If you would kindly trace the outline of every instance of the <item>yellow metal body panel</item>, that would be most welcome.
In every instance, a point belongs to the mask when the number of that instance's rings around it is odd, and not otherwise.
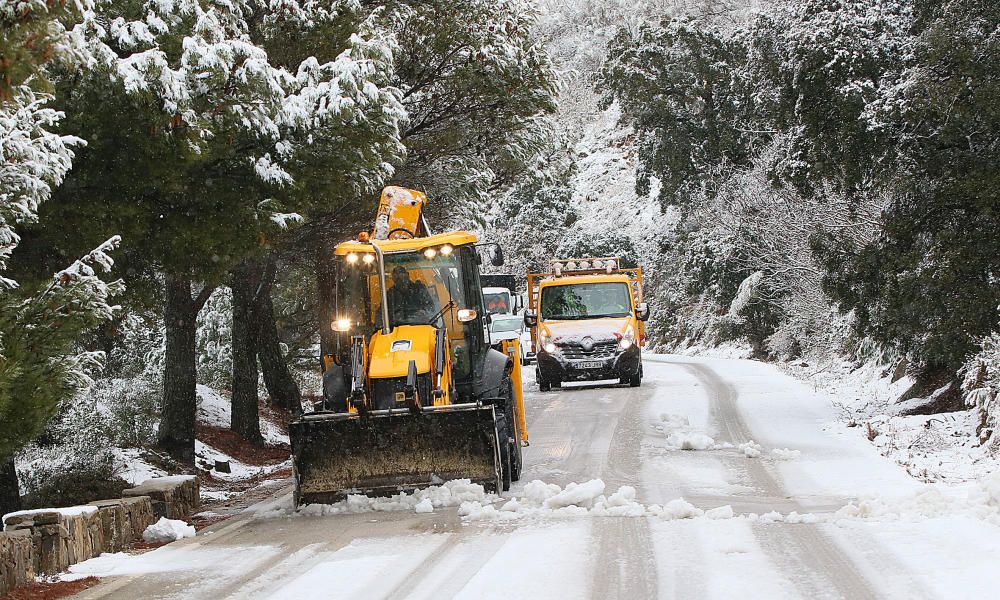
[[[373,335],[369,345],[369,378],[377,379],[407,377],[410,360],[415,361],[418,374],[431,372],[436,335],[435,328],[429,325],[404,325],[395,328],[388,336],[378,332]]]
[[[410,239],[398,239],[381,241],[377,242],[381,250],[386,253],[419,250],[446,245],[460,246],[478,243],[478,237],[473,233],[461,231],[457,231]],[[371,244],[355,241],[347,241],[338,245],[335,250],[335,255],[345,255],[351,253],[373,253],[374,249]]]
[[[427,200],[426,196],[423,192],[391,186],[383,189],[376,216],[374,229],[371,234],[372,239],[380,240],[412,238],[419,236],[421,227],[420,223],[422,212]]]
[[[511,376],[515,398],[515,418],[518,429],[520,429],[522,442],[527,443],[529,438],[526,425],[524,403],[521,360],[520,359],[520,343],[519,339],[502,341],[502,348],[504,353],[511,357],[514,366],[512,371]]]

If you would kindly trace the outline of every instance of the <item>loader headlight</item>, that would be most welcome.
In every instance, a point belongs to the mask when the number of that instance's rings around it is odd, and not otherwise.
[[[346,259],[347,263],[351,264],[355,264],[359,261],[359,256],[355,253],[350,253],[346,255]]]
[[[346,332],[350,330],[352,322],[348,319],[336,319],[333,324],[333,330],[340,332]]]
[[[425,257],[429,260],[434,258],[436,257],[438,252],[437,249],[433,248],[426,248],[423,253]]]
[[[375,255],[366,253],[363,257],[362,260],[364,264],[372,264],[375,260]]]
[[[453,246],[446,244],[440,248],[440,251],[441,255],[446,256],[450,256],[453,252],[454,249]]]

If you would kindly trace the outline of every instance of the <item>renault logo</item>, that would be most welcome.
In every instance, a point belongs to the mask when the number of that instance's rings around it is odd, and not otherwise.
[[[589,337],[584,337],[581,341],[581,346],[584,351],[589,351],[593,350],[594,346],[594,342],[592,338],[588,336]]]

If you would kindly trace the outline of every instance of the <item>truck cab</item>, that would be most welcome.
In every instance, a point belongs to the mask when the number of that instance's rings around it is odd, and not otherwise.
[[[649,318],[649,309],[642,298],[642,269],[622,269],[617,258],[554,260],[550,272],[529,274],[529,306],[524,318],[526,326],[530,327],[537,365],[536,376],[540,389],[545,392],[567,381],[592,381],[614,379],[634,387],[640,386],[642,376],[641,349],[645,344],[644,322]]]

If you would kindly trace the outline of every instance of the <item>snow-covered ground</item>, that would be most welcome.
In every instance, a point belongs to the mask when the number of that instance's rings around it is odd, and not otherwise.
[[[648,355],[642,388],[578,384],[540,394],[529,376],[527,403],[531,445],[524,449],[525,472],[512,490],[498,497],[461,481],[390,499],[353,498],[338,505],[292,510],[287,488],[234,520],[207,528],[198,535],[140,556],[108,555],[73,567],[74,576],[98,575],[109,581],[84,593],[84,598],[342,598],[510,598],[605,597],[728,598],[993,597],[1000,582],[1000,479],[988,478],[956,485],[923,483],[880,454],[860,427],[846,427],[831,397],[769,365],[751,361]]]
[[[840,419],[845,427],[861,429],[882,454],[903,467],[914,477],[925,482],[965,483],[976,481],[1000,469],[1000,456],[987,445],[981,445],[977,432],[980,417],[977,409],[973,407],[954,412],[925,415],[901,416],[902,412],[916,401],[898,404],[897,399],[915,383],[909,375],[892,382],[894,366],[871,362],[858,366],[839,358],[831,358],[818,364],[794,362],[782,365],[782,369],[803,381],[813,390],[826,395],[840,412]]]

